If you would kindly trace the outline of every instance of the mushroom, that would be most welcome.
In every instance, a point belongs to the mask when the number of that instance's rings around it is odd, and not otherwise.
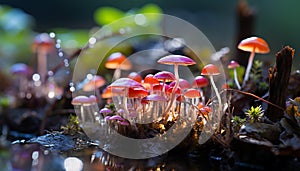
[[[154,78],[153,74],[147,74],[144,79],[143,81],[143,85],[147,88],[150,89],[150,94],[152,94],[153,89],[153,85],[159,84],[159,81],[155,78]]]
[[[174,65],[174,76],[175,74],[176,83],[173,90],[175,91],[177,88],[179,84],[179,76],[178,69],[179,65],[188,66],[188,65],[192,65],[196,64],[196,62],[190,58],[185,56],[179,55],[170,55],[163,57],[158,60],[157,62],[161,64]],[[175,94],[173,93],[168,107],[167,107],[165,112],[169,112],[168,111],[172,106],[175,99]]]
[[[256,53],[266,54],[267,53],[270,51],[269,47],[267,43],[264,39],[257,37],[250,37],[241,41],[238,45],[238,49],[249,52],[251,52],[248,62],[247,68],[245,74],[242,86],[246,86],[245,85],[249,78],[250,72],[255,54]]]
[[[23,63],[15,63],[17,64],[13,64],[10,68],[10,73],[16,77],[16,79],[15,79],[17,83],[13,85],[17,85],[18,87],[18,95],[22,98],[26,97],[26,92],[28,88],[29,85],[28,80],[29,75],[32,74],[31,68],[25,64]]]
[[[179,80],[179,85],[178,86],[183,90],[185,90],[191,88],[191,84],[186,80],[181,78]],[[169,84],[169,85],[173,87],[175,86],[176,82],[177,81],[174,81]]]
[[[164,110],[164,102],[168,101],[167,100],[166,98],[160,95],[156,94],[151,94],[141,99],[145,102],[146,101],[150,102],[147,104],[151,106],[150,107],[149,109],[153,109],[150,111],[151,115],[152,116],[147,116],[147,117],[146,121],[144,118],[143,122],[146,123],[152,122],[156,120],[158,118],[159,114],[163,112]],[[149,118],[150,117],[152,118]]]
[[[84,124],[86,121],[86,119],[88,114],[84,108],[85,106],[89,106],[93,103],[95,103],[94,99],[90,98],[89,97],[80,95],[81,96],[76,96],[76,97],[72,99],[71,104],[74,105],[74,106],[76,110],[76,106],[79,106],[80,108],[80,113],[79,111],[80,115],[79,120],[81,120]]]
[[[157,79],[157,80],[162,82],[163,84],[162,94],[163,93],[165,93],[165,83],[167,82],[171,82],[175,80],[175,78],[174,74],[168,71],[162,71],[157,73],[152,77],[156,79]]]
[[[194,79],[193,84],[192,82],[192,87],[195,88],[199,89],[201,95],[201,99],[203,104],[205,103],[205,98],[202,88],[208,86],[209,82],[204,76],[196,76]]]
[[[86,92],[94,91],[97,98],[100,99],[101,99],[100,93],[100,89],[98,89],[106,84],[106,80],[101,76],[99,75],[95,75],[93,76],[91,77],[93,78],[89,78],[87,77],[83,82],[82,90]],[[100,101],[99,102],[100,104]]]
[[[44,83],[47,75],[47,54],[52,50],[54,46],[54,42],[52,38],[46,33],[41,33],[35,37],[33,44],[33,49],[37,54],[37,71],[41,78],[42,85]]]
[[[116,53],[112,53],[108,58],[105,64],[105,67],[109,69],[115,69],[115,73],[113,79],[114,80],[119,79],[121,75],[121,70],[128,70],[132,67],[130,62],[123,54],[119,52],[114,52]]]
[[[183,115],[192,121],[196,118],[196,114],[197,110],[196,109],[194,106],[198,106],[199,102],[199,98],[201,97],[200,91],[196,89],[191,88],[189,89],[183,94],[186,100],[190,100],[188,101],[188,105],[185,105],[185,115]]]
[[[201,75],[205,75],[209,77],[211,84],[215,92],[218,102],[218,111],[217,109],[218,115],[217,115],[220,122],[221,117],[222,105],[221,98],[218,90],[216,86],[214,81],[213,76],[219,75],[220,73],[220,72],[217,66],[212,64],[206,64],[208,65],[204,66],[201,72]]]
[[[140,83],[142,82],[142,78],[140,74],[136,72],[131,72],[128,76],[128,78],[130,78]]]
[[[127,103],[127,97],[129,88],[133,88],[137,87],[144,88],[141,83],[139,83],[129,78],[119,78],[109,85],[109,87],[114,88],[112,89],[117,88],[124,89],[123,99],[123,103],[122,103],[125,115],[128,116],[129,114]],[[113,89],[112,91],[114,91]]]
[[[239,83],[237,72],[236,68],[240,66],[237,62],[232,60],[228,66],[228,69],[233,69],[234,75],[234,80],[236,85],[239,90],[241,89],[241,87]]]

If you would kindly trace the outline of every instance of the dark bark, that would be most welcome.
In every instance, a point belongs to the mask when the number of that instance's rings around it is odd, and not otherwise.
[[[288,89],[289,80],[291,72],[292,62],[292,61],[294,54],[294,49],[288,46],[286,46],[280,51],[276,54],[276,65],[273,67],[269,69],[269,97],[268,101],[281,107],[284,109],[286,108],[286,101]],[[266,111],[266,114],[269,119],[273,121],[277,121],[281,119],[283,115],[284,111],[281,110],[273,106],[269,105]]]
[[[249,7],[246,0],[239,0],[237,8],[237,33],[236,38],[235,47],[237,47],[240,41],[253,35],[254,29],[255,14],[253,9]],[[249,52],[247,52],[240,50],[237,48],[235,48],[234,59],[236,61],[241,65],[245,67],[247,66],[248,62]]]

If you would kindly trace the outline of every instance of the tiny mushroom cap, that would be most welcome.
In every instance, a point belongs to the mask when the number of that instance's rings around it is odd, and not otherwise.
[[[105,64],[105,67],[109,69],[115,69],[119,68],[123,70],[128,70],[132,68],[130,67],[132,67],[130,62],[123,54],[119,52],[114,52],[116,53],[112,53],[108,58]]]
[[[81,95],[80,96],[76,96],[76,97],[72,99],[71,104],[74,105],[80,105],[88,103],[90,103],[90,101],[89,97]]]
[[[163,57],[158,60],[157,62],[161,64],[174,65],[174,64],[183,65],[188,66],[186,65],[191,65],[196,64],[196,62],[190,58],[185,56],[179,55],[170,55]]]
[[[174,74],[168,71],[163,71],[156,73],[153,77],[159,81],[167,82],[171,82],[175,80],[175,78]]]
[[[85,85],[84,83],[83,90],[84,91],[92,91],[106,84],[106,83],[105,79],[102,76],[96,75],[91,79],[93,80],[88,81]]]
[[[142,78],[140,74],[136,72],[131,72],[128,76],[128,78],[130,78],[140,83],[142,82]]]
[[[144,88],[141,83],[138,82],[129,78],[120,78],[118,79],[109,85],[109,87],[122,88],[131,88],[129,87],[133,88],[136,87]]]
[[[201,75],[219,75],[220,73],[220,72],[217,66],[212,64],[207,64],[209,65],[204,66],[202,70]]]
[[[143,98],[143,100],[148,101],[166,101],[168,100],[164,97],[160,95],[156,94],[153,94],[149,95]]]
[[[44,50],[48,50],[52,49],[54,44],[54,40],[48,35],[50,34],[44,33],[40,33],[42,34],[38,34],[34,39],[32,47],[35,52],[36,50],[37,52],[38,48],[43,48]]]
[[[123,118],[122,117],[118,115],[113,115],[115,116],[112,116],[108,119],[110,120],[114,120],[123,121],[125,119]]]
[[[148,91],[146,89],[142,88],[129,88],[128,93],[128,97],[131,98],[142,98],[148,95]]]
[[[13,64],[10,68],[10,73],[18,75],[22,75],[26,76],[30,75],[32,71],[31,70],[29,66],[23,63],[17,63]]]
[[[251,52],[252,52],[254,48],[254,51],[256,53],[263,53],[261,54],[268,53],[270,51],[269,47],[267,43],[264,39],[257,37],[253,36],[255,37],[250,37],[243,40],[239,43],[238,48],[239,49],[244,51]]]
[[[182,89],[186,89],[191,88],[191,86],[189,82],[187,80],[180,78],[179,81],[179,87]],[[174,81],[169,84],[171,86],[175,86],[176,82]]]
[[[193,83],[192,84],[193,87],[196,88],[200,88],[208,86],[209,82],[208,79],[203,76],[196,76],[194,79]]]
[[[228,66],[229,69],[233,69],[238,67],[241,66],[237,63],[239,62],[237,62],[233,60],[231,61],[230,62]]]
[[[192,89],[188,89],[184,94],[184,97],[187,98],[197,98],[201,97],[200,91],[196,89],[190,88]]]
[[[172,90],[175,88],[170,86],[166,88],[166,93],[170,94],[174,91]],[[178,86],[174,92],[176,94],[181,94],[182,91],[180,87],[179,88]]]
[[[105,107],[106,108],[103,108],[98,112],[104,114],[109,114],[113,112],[109,109]]]

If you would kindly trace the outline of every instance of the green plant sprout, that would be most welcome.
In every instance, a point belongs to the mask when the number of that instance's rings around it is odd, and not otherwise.
[[[246,118],[242,118],[238,116],[233,116],[231,121],[232,125],[233,128],[235,132],[238,132],[243,124],[246,122]]]
[[[262,75],[262,68],[263,62],[259,60],[255,60],[251,69],[250,78],[252,80],[256,83],[259,82],[260,79]]]
[[[246,116],[250,119],[249,120],[250,123],[259,122],[261,118],[262,118],[264,114],[264,110],[262,108],[260,104],[259,106],[255,107],[251,106],[251,108],[245,111]]]
[[[73,135],[77,133],[81,130],[78,119],[79,118],[75,115],[70,115],[69,122],[65,125],[67,126],[62,126],[61,128],[63,131],[63,133],[71,135]]]

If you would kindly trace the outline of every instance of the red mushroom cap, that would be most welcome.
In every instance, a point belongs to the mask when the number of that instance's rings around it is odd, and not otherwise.
[[[168,71],[163,71],[156,73],[153,77],[159,81],[167,82],[171,82],[175,80],[175,78],[174,74]]]
[[[184,92],[184,97],[187,98],[197,98],[201,97],[200,91],[196,89],[191,88],[191,89],[186,90],[185,94]]]
[[[219,75],[220,73],[220,72],[217,66],[216,66],[212,64],[207,64],[209,65],[204,66],[202,70],[201,75]]]
[[[53,48],[55,43],[53,39],[48,35],[50,34],[44,33],[40,33],[42,34],[38,34],[34,39],[32,47],[35,52],[37,49],[38,48],[42,48],[46,50],[49,50]]]
[[[105,80],[102,76],[96,75],[92,78],[92,79],[85,84],[84,83],[83,90],[84,91],[92,91],[104,85],[105,85],[106,81]]]
[[[230,62],[228,66],[229,69],[233,69],[238,67],[241,66],[237,63],[239,62],[237,62],[233,60],[231,61]]]
[[[148,95],[148,91],[146,89],[142,88],[129,88],[128,93],[128,97],[131,98],[137,98],[141,97],[142,98]]]
[[[131,69],[131,64],[129,60],[121,53],[119,52],[115,52],[117,53],[112,53],[108,58],[105,64],[105,67],[109,69],[114,69],[119,68],[123,70],[127,70]]]
[[[252,52],[255,47],[255,53],[263,53],[261,54],[268,53],[270,50],[268,44],[264,39],[257,37],[250,37],[241,41],[238,46],[238,49],[249,52]]]
[[[191,86],[189,82],[187,80],[183,79],[180,78],[179,81],[179,87],[182,89],[186,89],[191,88]],[[174,81],[172,82],[168,85],[173,86],[177,83]]]
[[[169,55],[164,57],[163,57],[158,60],[157,62],[161,64],[174,65],[174,64],[181,65],[186,65],[184,66],[196,64],[196,62],[190,58],[185,56],[179,55]]]
[[[208,79],[202,76],[196,76],[194,79],[193,84],[192,82],[192,87],[196,88],[200,88],[208,86],[209,83]]]
[[[142,79],[141,75],[136,72],[131,72],[128,76],[128,78],[130,78],[140,83],[141,83]]]

